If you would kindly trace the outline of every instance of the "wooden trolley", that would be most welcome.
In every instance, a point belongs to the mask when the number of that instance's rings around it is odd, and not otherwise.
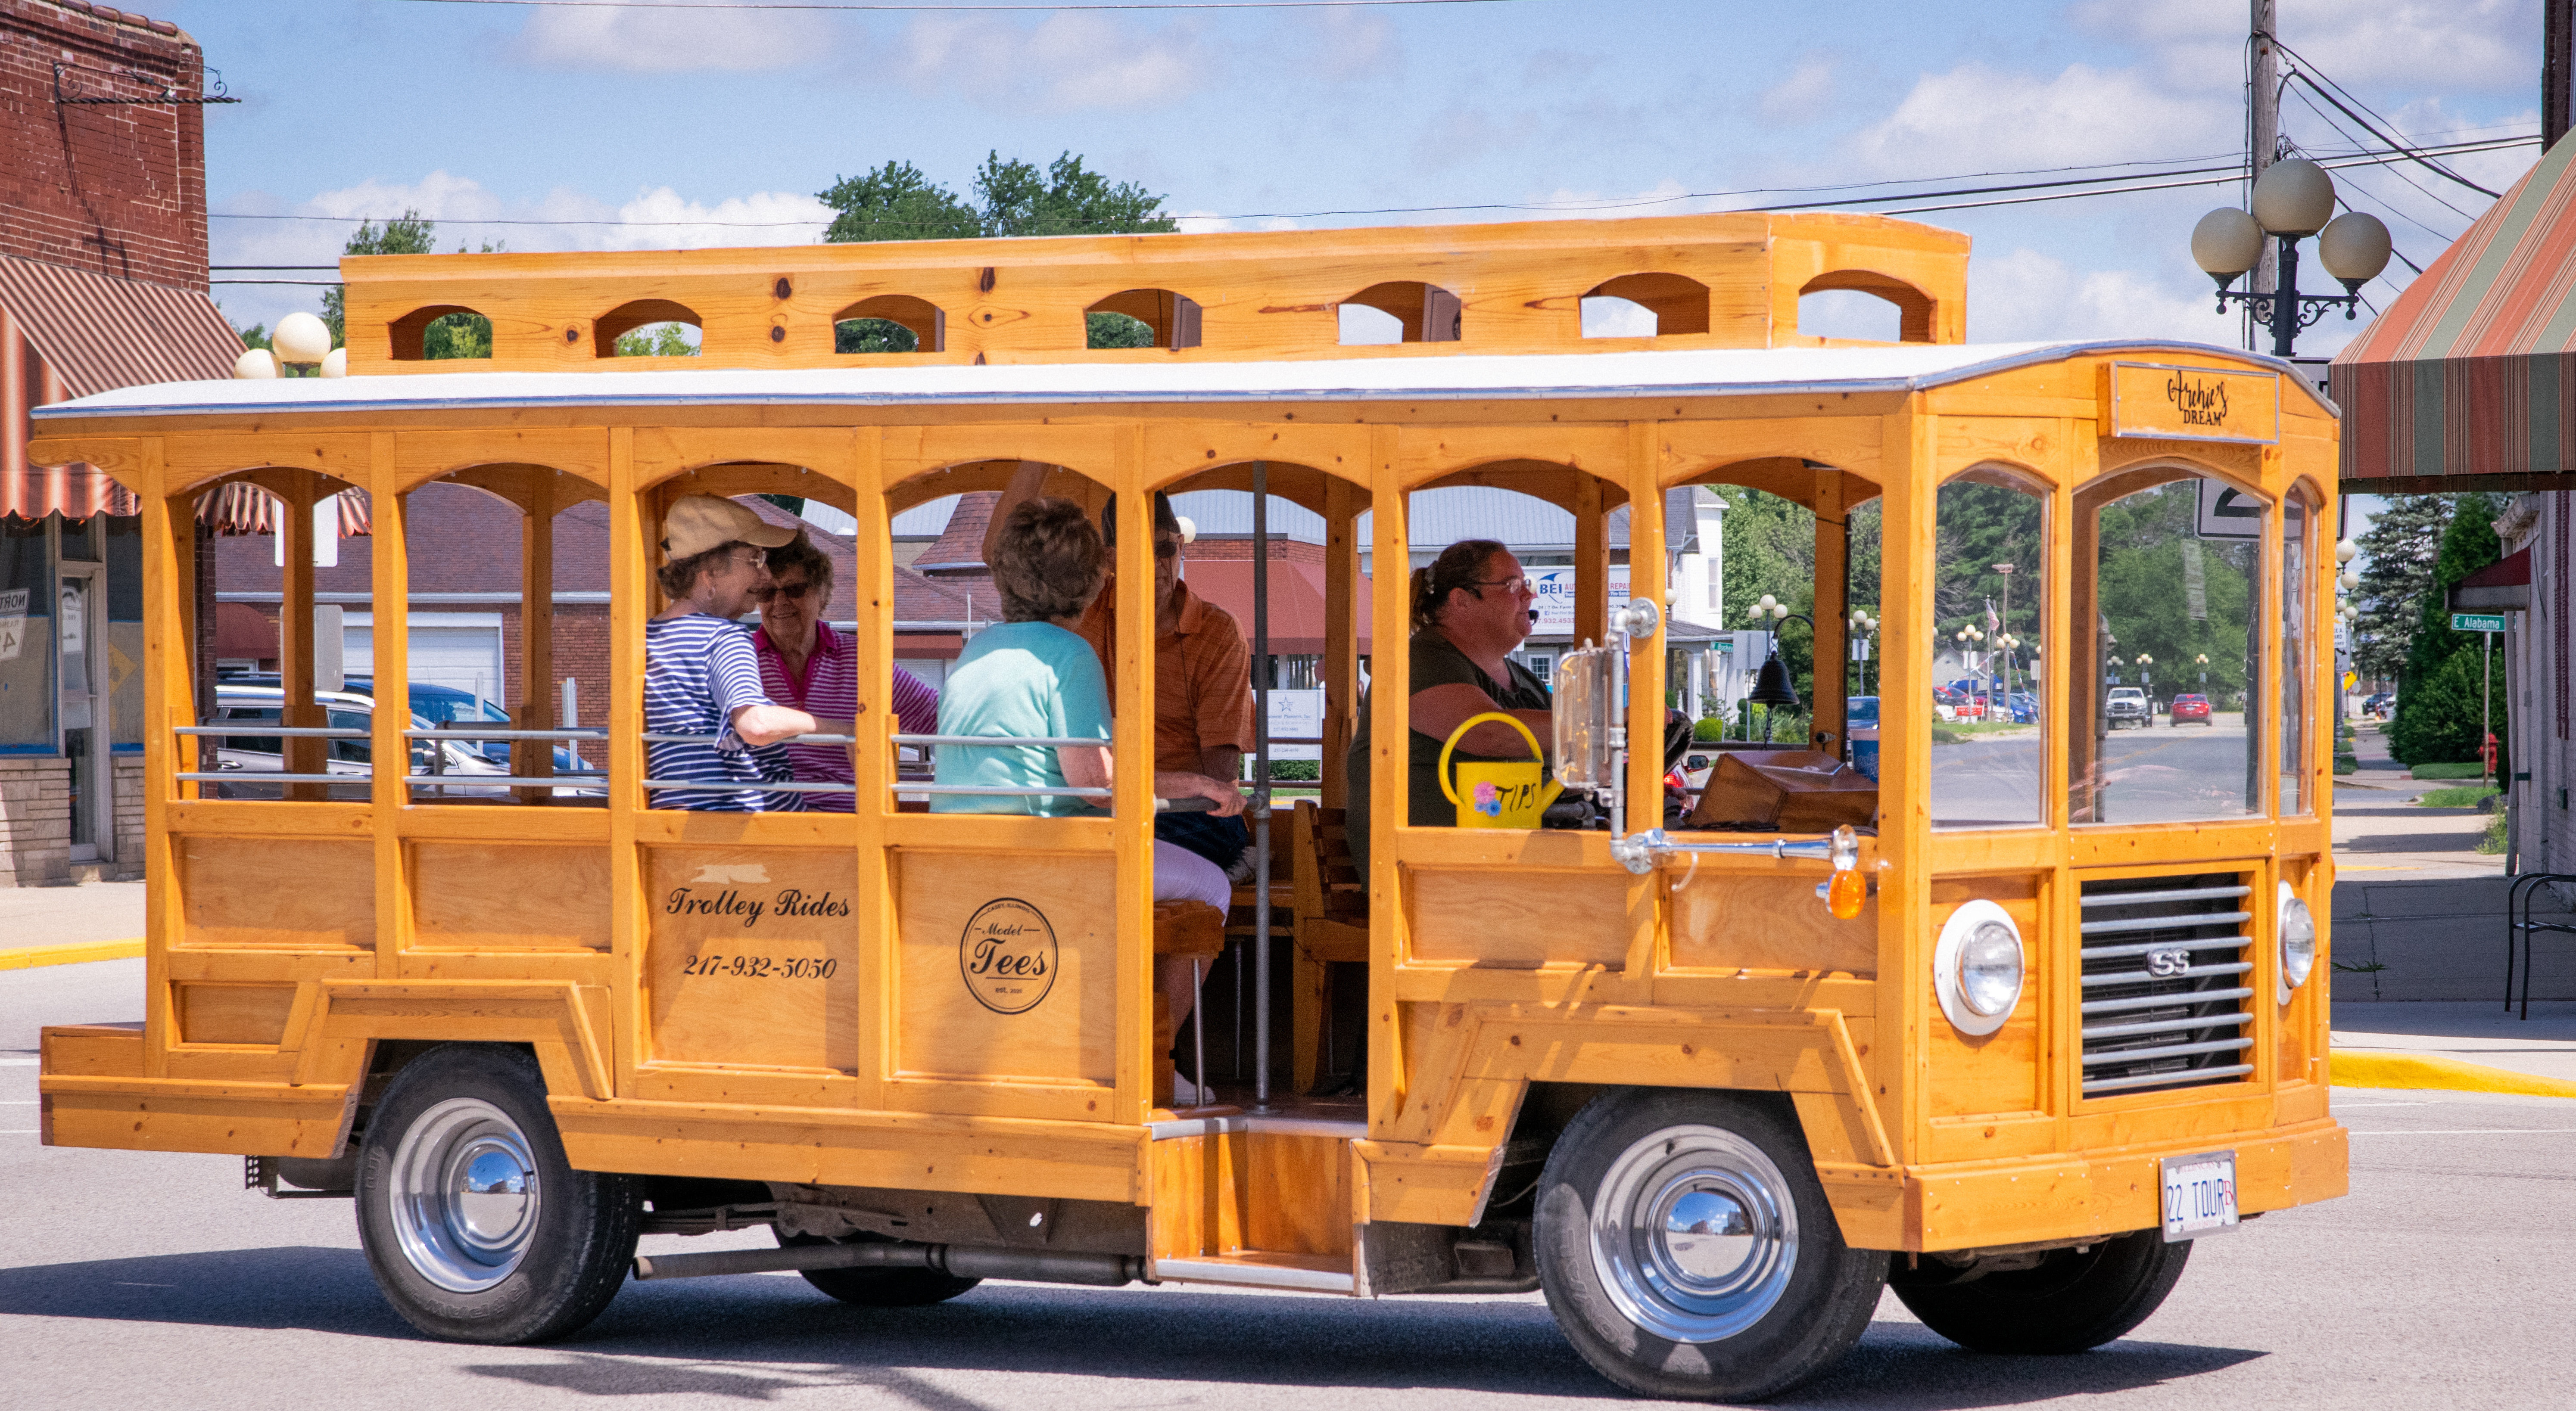
[[[1877,217],[1733,215],[1615,222],[597,254],[371,257],[346,260],[348,377],[138,387],[39,409],[36,461],[94,463],[137,491],[145,509],[149,937],[144,1022],[44,1031],[43,1139],[57,1145],[243,1154],[268,1189],[350,1193],[387,1296],[425,1331],[487,1342],[560,1336],[593,1317],[624,1278],[792,1268],[852,1302],[932,1302],[991,1278],[1226,1284],[1346,1295],[1545,1290],[1571,1340],[1613,1381],[1655,1395],[1746,1398],[1793,1385],[1851,1346],[1889,1279],[1936,1330],[1991,1351],[2069,1350],[2114,1338],[2154,1310],[2196,1237],[2346,1189],[2346,1136],[2327,1111],[2332,411],[2285,365],[2234,350],[2160,343],[1964,346],[1965,238]],[[1277,823],[1273,891],[1281,1032],[1221,1107],[1158,1107],[1149,772],[1120,769],[1110,817],[921,814],[902,805],[891,697],[893,515],[943,496],[999,488],[1024,463],[1056,467],[1050,491],[1117,508],[1117,612],[1151,615],[1150,490],[1255,489],[1321,516],[1328,592],[1322,797]],[[439,481],[476,486],[521,515],[525,565],[507,788],[460,798],[407,766],[422,734],[399,708],[373,712],[363,797],[321,763],[334,731],[289,691],[276,798],[218,797],[198,627],[196,503],[238,481],[284,501],[283,679],[313,679],[312,505],[346,489],[371,501],[375,680],[405,682],[412,494]],[[733,815],[648,808],[640,692],[660,516],[686,493],[800,495],[855,518],[861,687],[854,812]],[[1411,497],[1450,485],[1518,491],[1572,515],[1581,652],[1560,673],[1558,775],[1599,804],[1592,826],[1521,831],[1405,827]],[[1813,522],[1812,584],[1776,584],[1813,623],[1800,753],[1727,739],[1701,804],[1667,817],[1658,741],[1679,682],[1666,601],[1612,602],[1613,518],[1641,591],[1667,570],[1677,488],[1759,490]],[[604,732],[557,719],[551,609],[556,517],[577,506],[608,523],[610,695]],[[2195,656],[2235,727],[2111,734],[2107,691],[2185,676]],[[1370,872],[1349,872],[1337,762],[1358,723],[1361,613],[1374,628]],[[1801,297],[1852,290],[1895,304],[1901,341],[1863,345],[1796,333]],[[1117,635],[1116,757],[1152,757],[1153,634]],[[1945,672],[2030,701],[2024,735],[1935,720]],[[1307,1098],[1334,998],[1365,990],[1338,1037],[1366,1053],[1361,1098]],[[636,1236],[764,1225],[780,1248],[635,1257]],[[423,361],[428,323],[468,310],[492,321],[488,361]],[[657,319],[698,325],[699,357],[611,359],[618,334]],[[835,325],[864,317],[904,326],[916,352],[836,354]],[[1642,305],[1652,336],[1582,337],[1587,299]],[[1155,347],[1087,349],[1086,313],[1142,320]],[[1343,346],[1346,305],[1394,314],[1403,342]],[[1028,952],[1011,987],[960,961],[979,939]],[[1862,827],[1792,827],[1823,780]],[[556,744],[604,757],[604,780],[560,788]]]

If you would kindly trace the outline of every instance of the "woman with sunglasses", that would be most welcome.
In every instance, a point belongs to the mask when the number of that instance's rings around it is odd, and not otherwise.
[[[1467,539],[1446,547],[1431,564],[1413,574],[1411,585],[1408,824],[1417,827],[1452,826],[1456,814],[1439,783],[1439,756],[1450,733],[1474,715],[1502,710],[1521,719],[1544,746],[1552,737],[1549,687],[1510,655],[1527,638],[1535,619],[1535,594],[1517,558],[1500,541]],[[1370,707],[1365,697],[1346,760],[1348,842],[1363,879],[1367,876],[1371,777]],[[1528,759],[1528,745],[1518,732],[1498,722],[1486,722],[1465,734],[1453,755],[1456,761]]]
[[[754,635],[762,683],[771,698],[823,719],[848,720],[858,717],[858,669],[854,642],[823,621],[833,585],[833,562],[799,529],[791,541],[767,550],[768,583],[759,591],[760,628]],[[794,744],[784,748],[793,781],[853,784],[854,768],[846,746]],[[893,697],[902,733],[937,733],[937,694],[900,665],[893,668]],[[852,812],[855,800],[853,793],[806,793],[803,804],[808,811]]]

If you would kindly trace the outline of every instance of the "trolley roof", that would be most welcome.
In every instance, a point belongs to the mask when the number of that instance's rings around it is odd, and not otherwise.
[[[765,370],[729,369],[616,372],[487,372],[182,382],[128,387],[33,409],[35,420],[55,426],[99,418],[322,414],[480,410],[742,406],[897,407],[1000,405],[1321,403],[1809,394],[1905,394],[2076,357],[2126,353],[2158,358],[2219,358],[2278,370],[2330,416],[2334,409],[2286,362],[2232,348],[2163,339],[2103,341],[1418,357],[1246,362],[1101,362]]]

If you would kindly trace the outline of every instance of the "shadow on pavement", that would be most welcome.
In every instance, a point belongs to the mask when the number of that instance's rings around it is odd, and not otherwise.
[[[1590,1399],[1621,1397],[1578,1358],[1537,1299],[1380,1301],[1147,1290],[1100,1292],[990,1283],[951,1303],[924,1308],[866,1309],[837,1304],[792,1278],[755,1276],[625,1288],[599,1321],[558,1348],[472,1349],[460,1369],[501,1383],[601,1397],[686,1394],[758,1404],[805,1388],[868,1387],[926,1411],[985,1411],[986,1405],[921,1374],[989,1372],[1356,1389],[1431,1389]],[[297,1330],[419,1341],[377,1294],[362,1253],[349,1249],[293,1246],[0,1268],[0,1314]],[[2006,1358],[1967,1353],[1910,1321],[1878,1321],[1844,1363],[1778,1405],[1824,1408],[1979,1408],[2159,1385],[2229,1368],[2265,1353],[2128,1340],[2078,1357]]]

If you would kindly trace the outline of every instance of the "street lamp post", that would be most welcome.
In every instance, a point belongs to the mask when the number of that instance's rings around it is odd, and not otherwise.
[[[2000,625],[1998,630],[2008,635],[2010,631],[2010,586],[2016,565],[2009,563],[1996,563],[1991,566],[1994,572],[2002,578]],[[2002,689],[2008,698],[2011,690],[2010,672],[2011,664],[2008,647],[2003,664]]]
[[[2141,672],[2142,688],[2147,698],[2147,717],[2145,723],[2145,728],[2152,728],[2154,714],[2152,672],[2153,658],[2150,654],[2141,653],[2134,659]]]
[[[1858,665],[1858,681],[1861,689],[1851,694],[1868,695],[1868,665],[1872,655],[1870,638],[1880,623],[1864,609],[1854,609],[1849,619],[1851,660]]]
[[[2392,252],[2388,230],[2377,218],[2357,211],[2335,216],[2336,194],[2332,178],[2312,160],[2294,159],[2273,163],[2253,185],[2250,213],[2230,207],[2211,211],[2195,225],[2190,244],[2195,261],[2218,282],[2218,310],[2223,313],[2230,301],[2244,304],[2272,332],[2274,356],[2293,357],[2296,334],[2339,305],[2349,321],[2357,316],[2359,289],[2383,270]],[[2347,291],[2339,296],[2299,294],[2297,285],[2299,239],[2316,235],[2319,259]],[[2278,241],[2278,273],[2275,292],[2235,291],[2229,286],[2258,263],[2266,234]]]

